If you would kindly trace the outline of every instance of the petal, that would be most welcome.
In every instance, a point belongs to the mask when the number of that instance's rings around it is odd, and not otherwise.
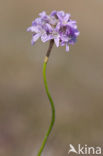
[[[56,26],[55,30],[58,32],[61,26],[60,22],[58,22]]]
[[[46,12],[44,11],[40,13],[39,12],[39,16],[43,17],[46,16]]]
[[[65,42],[61,41],[60,44],[62,46],[66,45],[65,44]]]
[[[33,26],[29,27],[28,26],[27,31],[31,31],[32,33],[32,27]]]
[[[73,24],[74,24],[78,23],[74,20],[71,20],[69,21]]]
[[[66,52],[70,51],[69,50],[69,46],[67,42],[66,44]]]
[[[68,22],[68,20],[69,20],[71,15],[70,14],[66,14],[64,17],[64,22]]]
[[[68,26],[74,29],[77,29],[77,25],[69,21],[67,24]]]
[[[59,47],[59,37],[56,37],[55,39],[54,37],[54,41],[57,47]]]
[[[33,27],[34,26],[38,25],[36,24],[41,24],[41,17],[37,18],[32,22]]]
[[[58,11],[57,14],[63,17],[65,15],[64,11]]]
[[[45,27],[46,29],[46,31],[51,32],[53,31],[53,29],[51,25],[47,23]]]
[[[27,31],[29,31],[33,32],[38,33],[39,31],[38,27],[32,26],[28,28],[27,27]]]
[[[46,42],[48,39],[48,37],[46,33],[43,33],[41,37],[41,41],[44,42]]]
[[[73,37],[69,40],[69,44],[73,45],[77,40],[76,36],[71,36]]]
[[[62,41],[64,42],[68,42],[69,38],[67,35],[62,35],[60,36]]]
[[[53,16],[54,16],[58,13],[57,12],[55,9],[54,11],[52,11],[50,15]]]
[[[39,32],[38,34],[34,35],[33,35],[31,43],[33,44],[38,40],[41,35]]]
[[[76,37],[79,36],[80,32],[78,31],[76,32],[75,33]]]
[[[57,14],[57,16],[61,22],[63,19],[64,14],[65,15],[64,11],[58,11]]]
[[[53,35],[47,35],[45,32],[43,35],[42,33],[41,40],[43,42],[47,42],[49,40],[53,39]]]

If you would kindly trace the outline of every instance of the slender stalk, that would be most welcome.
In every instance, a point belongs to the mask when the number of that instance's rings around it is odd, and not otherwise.
[[[46,70],[48,59],[49,56],[54,42],[52,39],[50,42],[49,48],[47,52],[47,54],[44,61],[43,66],[43,76],[44,82],[46,93],[48,97],[51,107],[52,113],[51,124],[50,122],[49,128],[45,136],[39,151],[37,156],[41,156],[41,154],[46,144],[48,137],[49,136],[54,124],[55,120],[55,109],[53,101],[49,91],[48,88],[46,77]]]

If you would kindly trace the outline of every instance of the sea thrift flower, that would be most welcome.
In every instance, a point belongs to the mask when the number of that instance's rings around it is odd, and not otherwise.
[[[32,26],[30,26],[27,30],[27,31],[31,31],[33,34],[31,43],[34,44],[40,37],[42,42],[46,42],[50,40],[54,40],[55,43],[57,47],[61,46],[65,46],[66,44],[66,51],[69,51],[69,45],[71,44],[73,45],[76,41],[79,34],[79,32],[77,28],[76,21],[72,20],[71,19],[71,15],[68,13],[63,12],[65,11],[52,11],[50,15],[47,15],[45,11],[44,11],[40,13],[38,18],[37,18],[32,22]]]
[[[44,11],[40,13],[38,18],[37,18],[32,22],[32,26],[30,26],[27,30],[27,31],[31,31],[33,34],[31,43],[34,44],[40,37],[41,39],[41,41],[44,42],[50,41],[49,47],[46,54],[43,65],[43,77],[45,88],[46,93],[48,97],[51,107],[52,114],[51,119],[50,125],[49,126],[48,131],[47,131],[43,141],[39,150],[37,156],[41,156],[42,153],[47,142],[47,140],[51,132],[54,125],[55,119],[55,108],[54,103],[48,88],[46,77],[46,70],[47,64],[52,48],[54,44],[55,43],[57,47],[62,46],[66,46],[66,51],[69,51],[69,45],[75,43],[79,34],[79,32],[77,28],[76,21],[71,20],[71,15],[68,13],[64,13],[64,11],[52,11],[50,15],[47,15],[45,11]]]

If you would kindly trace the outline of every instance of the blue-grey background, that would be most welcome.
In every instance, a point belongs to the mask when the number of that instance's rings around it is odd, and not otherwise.
[[[44,156],[67,156],[70,143],[77,146],[77,143],[91,145],[89,146],[103,145],[103,1],[101,0],[71,0],[51,0],[17,0],[1,0],[0,3],[0,74],[0,156],[35,156],[39,148],[50,123],[51,112],[48,100],[45,92],[42,75],[42,67],[44,58],[48,47],[48,43],[43,44],[39,40],[34,47],[30,43],[32,33],[26,32],[27,27],[31,25],[31,23],[38,15],[38,13],[44,10],[49,14],[53,10],[63,10],[71,13],[73,19],[77,20],[80,34],[78,41],[74,46],[70,47],[70,53],[65,53],[65,47],[61,47],[57,48],[54,46],[48,63],[47,72],[48,85],[55,103],[56,111],[56,119],[55,126],[48,140],[47,146],[44,151]]]

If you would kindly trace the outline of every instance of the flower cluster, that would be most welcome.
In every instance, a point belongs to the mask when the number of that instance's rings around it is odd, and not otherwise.
[[[49,40],[54,40],[55,43],[57,47],[66,45],[66,51],[69,51],[69,45],[71,44],[73,45],[76,41],[77,38],[79,34],[79,32],[77,28],[76,21],[72,20],[71,19],[71,15],[68,13],[63,12],[65,11],[52,11],[50,15],[47,15],[45,11],[44,11],[40,13],[38,18],[37,18],[32,22],[32,26],[30,26],[27,30],[27,31],[31,31],[33,34],[31,43],[34,44],[40,37],[42,42],[47,42]]]

